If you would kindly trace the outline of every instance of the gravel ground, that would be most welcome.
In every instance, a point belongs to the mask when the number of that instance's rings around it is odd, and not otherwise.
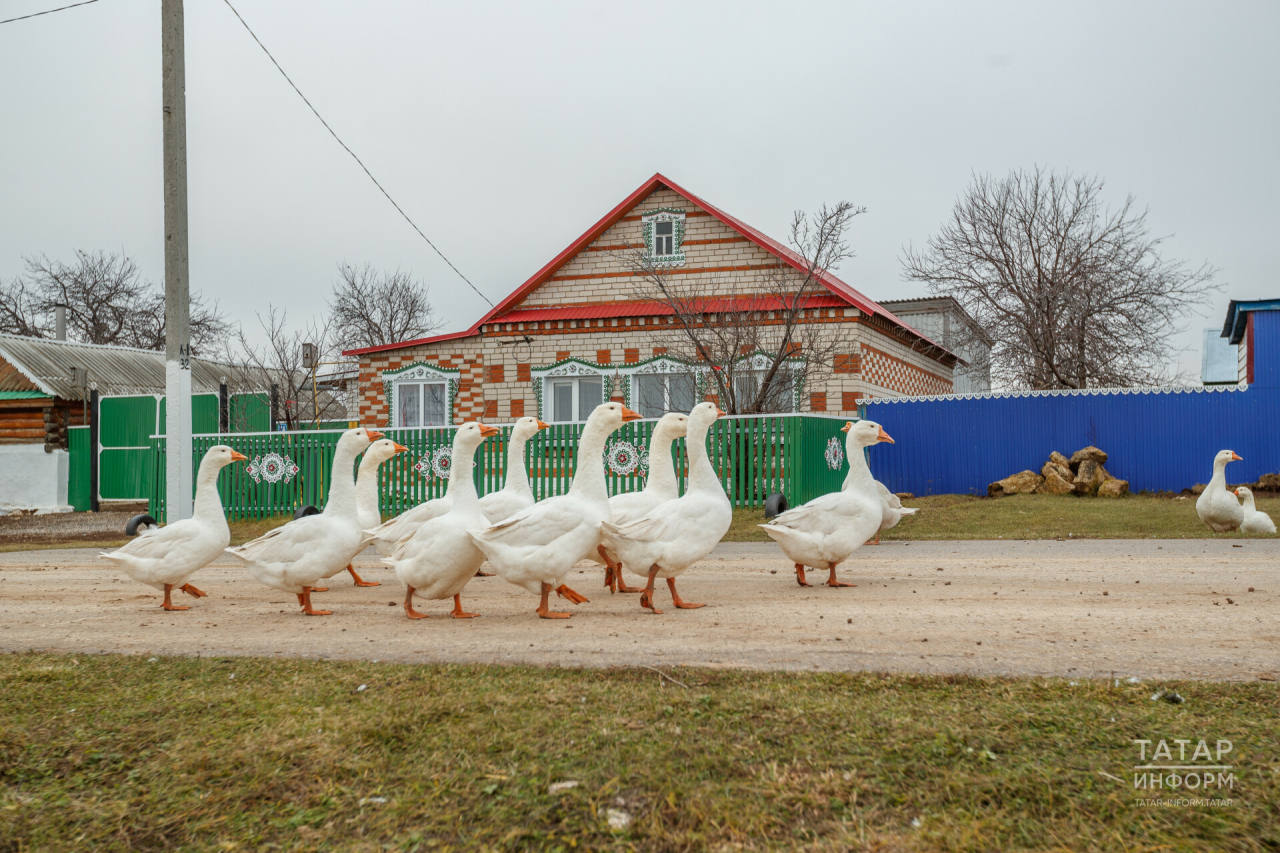
[[[562,600],[556,608],[574,612],[572,620],[538,620],[535,597],[497,578],[476,578],[464,589],[464,606],[482,618],[453,620],[444,601],[417,604],[433,618],[410,622],[399,607],[404,593],[392,572],[367,551],[356,568],[384,586],[358,590],[344,573],[315,601],[336,613],[328,617],[303,617],[293,597],[257,584],[230,558],[218,561],[193,578],[210,596],[199,600],[178,596],[191,610],[169,613],[159,608],[160,597],[84,549],[0,553],[0,649],[179,655],[244,655],[423,662],[525,663],[574,666],[655,665],[1056,676],[1274,680],[1280,673],[1280,580],[1277,575],[1280,541],[1085,540],[1081,541],[894,542],[861,549],[840,573],[857,588],[798,587],[791,567],[773,544],[725,543],[679,582],[683,598],[709,605],[699,610],[674,610],[664,587],[657,596],[662,616],[642,612],[636,595],[611,595],[602,587],[603,569],[583,564],[569,584],[592,600],[576,608]]]
[[[144,507],[135,511],[54,513],[39,515],[0,515],[0,544],[7,544],[60,539],[109,539],[123,536],[125,526],[131,517],[138,512],[146,512]]]

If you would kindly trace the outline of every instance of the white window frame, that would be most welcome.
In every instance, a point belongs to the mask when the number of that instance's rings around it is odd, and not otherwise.
[[[659,266],[679,266],[685,264],[684,241],[686,222],[686,214],[683,210],[667,209],[657,209],[641,216],[641,231],[645,246],[645,259]],[[659,222],[672,224],[671,253],[656,253],[656,226]]]
[[[390,408],[389,419],[392,426],[396,428],[431,428],[451,425],[453,421],[453,405],[459,374],[456,369],[445,369],[426,362],[421,362],[407,367],[383,373]],[[441,386],[444,400],[443,422],[437,424],[425,424],[426,389],[421,386]],[[403,391],[408,386],[420,386],[418,408],[419,425],[412,427],[405,425],[401,416],[401,404]]]
[[[634,373],[631,378],[631,386],[632,408],[639,412],[646,418],[655,418],[672,411],[688,412],[686,408],[674,409],[672,401],[671,381],[673,377],[687,377],[693,387],[693,401],[690,408],[698,403],[698,391],[699,377],[694,369],[688,368],[683,370],[673,369],[639,372]],[[643,407],[645,403],[641,395],[641,381],[648,378],[656,378],[661,380],[662,392],[662,412],[656,415],[647,414]],[[675,367],[669,363],[668,367]]]
[[[580,423],[585,422],[586,418],[582,416],[581,407],[580,385],[583,380],[599,382],[601,387],[601,403],[608,401],[604,398],[606,384],[604,375],[583,372],[575,376],[558,376],[544,378],[544,397],[548,404],[544,408],[549,423]],[[571,406],[573,416],[568,420],[562,420],[555,417],[555,387],[559,384],[568,384],[572,387],[571,397],[572,401]]]

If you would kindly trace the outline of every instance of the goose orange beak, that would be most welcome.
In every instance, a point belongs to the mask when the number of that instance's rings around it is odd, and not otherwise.
[[[853,422],[849,421],[842,427],[840,431],[846,433],[850,431],[853,426]]]
[[[397,453],[408,452],[410,449],[398,443],[394,443],[394,452]]]
[[[232,461],[247,461],[248,457],[232,449],[231,455]]]
[[[622,416],[623,422],[632,421],[642,419],[642,415],[629,408],[624,406]]]
[[[883,430],[883,427],[880,427],[878,436],[878,440],[881,442],[895,443],[893,439]]]
[[[479,424],[482,437],[486,438],[500,434],[501,430],[497,427],[484,424]]]
[[[717,406],[716,408],[717,418],[726,416],[728,414],[722,410]]]
[[[538,430],[542,430],[548,428],[549,428],[550,424],[538,420],[537,422]]]
[[[370,442],[374,441],[379,440],[385,437],[384,433],[374,430],[370,429],[366,431]]]
[[[1241,457],[1233,452],[1232,453],[1232,461],[1242,461],[1242,457]]]

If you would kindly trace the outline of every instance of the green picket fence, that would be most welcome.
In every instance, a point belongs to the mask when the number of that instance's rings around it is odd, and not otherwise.
[[[793,506],[839,488],[848,469],[844,454],[843,418],[801,414],[723,417],[716,422],[707,441],[710,459],[734,506],[761,506],[769,494],[782,491]],[[289,514],[306,505],[322,506],[332,477],[333,452],[341,430],[299,431],[193,436],[193,466],[213,444],[226,443],[250,459],[227,468],[219,478],[219,490],[229,519],[242,520]],[[380,467],[381,508],[387,518],[445,493],[455,427],[385,430],[387,436],[409,448]],[[566,493],[573,479],[582,424],[560,424],[538,432],[526,445],[526,463],[532,489],[538,499]],[[643,489],[648,467],[648,445],[656,420],[629,422],[611,436],[603,456],[610,495]],[[500,434],[485,441],[475,458],[474,477],[480,495],[500,489],[505,481],[506,451],[511,425],[505,425]],[[165,510],[165,436],[152,436],[150,514],[163,521]],[[683,491],[688,463],[683,438],[673,448],[673,462]]]

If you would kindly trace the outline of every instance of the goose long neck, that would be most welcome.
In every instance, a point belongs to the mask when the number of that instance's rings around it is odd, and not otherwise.
[[[659,493],[675,495],[678,491],[678,484],[672,460],[672,445],[674,438],[663,430],[655,429],[650,445],[647,488]]]
[[[1225,468],[1229,461],[1215,459],[1213,474],[1209,484],[1219,486],[1225,488]]]
[[[202,461],[197,473],[196,482],[196,488],[193,512],[194,517],[204,520],[217,519],[225,523],[225,516],[220,496],[217,487],[217,480],[222,466],[216,464],[207,459]]]
[[[874,483],[874,479],[867,464],[864,448],[850,440],[846,442],[846,454],[849,464],[849,471],[842,486],[842,491],[847,491],[856,487],[871,487]]]
[[[447,494],[452,497],[455,506],[479,501],[475,484],[472,464],[477,446],[463,442],[456,442],[453,447]]]
[[[689,489],[699,491],[723,491],[719,478],[710,462],[707,447],[707,438],[712,423],[690,423],[686,438],[686,445],[689,464]]]
[[[357,517],[356,501],[356,488],[353,470],[355,459],[361,449],[354,446],[354,442],[345,445],[340,442],[336,448],[331,471],[331,480],[323,514],[333,513]]]
[[[525,450],[528,436],[513,431],[508,443],[507,474],[504,489],[517,494],[531,494],[525,460]]]
[[[356,482],[356,500],[358,508],[363,512],[374,515],[380,516],[380,505],[378,489],[377,469],[383,460],[374,458],[367,452],[361,461]]]
[[[579,495],[600,501],[608,501],[608,492],[604,473],[603,456],[604,447],[608,436],[612,431],[599,422],[586,424],[579,441],[576,458],[576,468],[569,494]]]
[[[1252,512],[1256,511],[1255,503],[1253,493],[1249,493],[1242,498],[1243,507],[1248,512]]]

